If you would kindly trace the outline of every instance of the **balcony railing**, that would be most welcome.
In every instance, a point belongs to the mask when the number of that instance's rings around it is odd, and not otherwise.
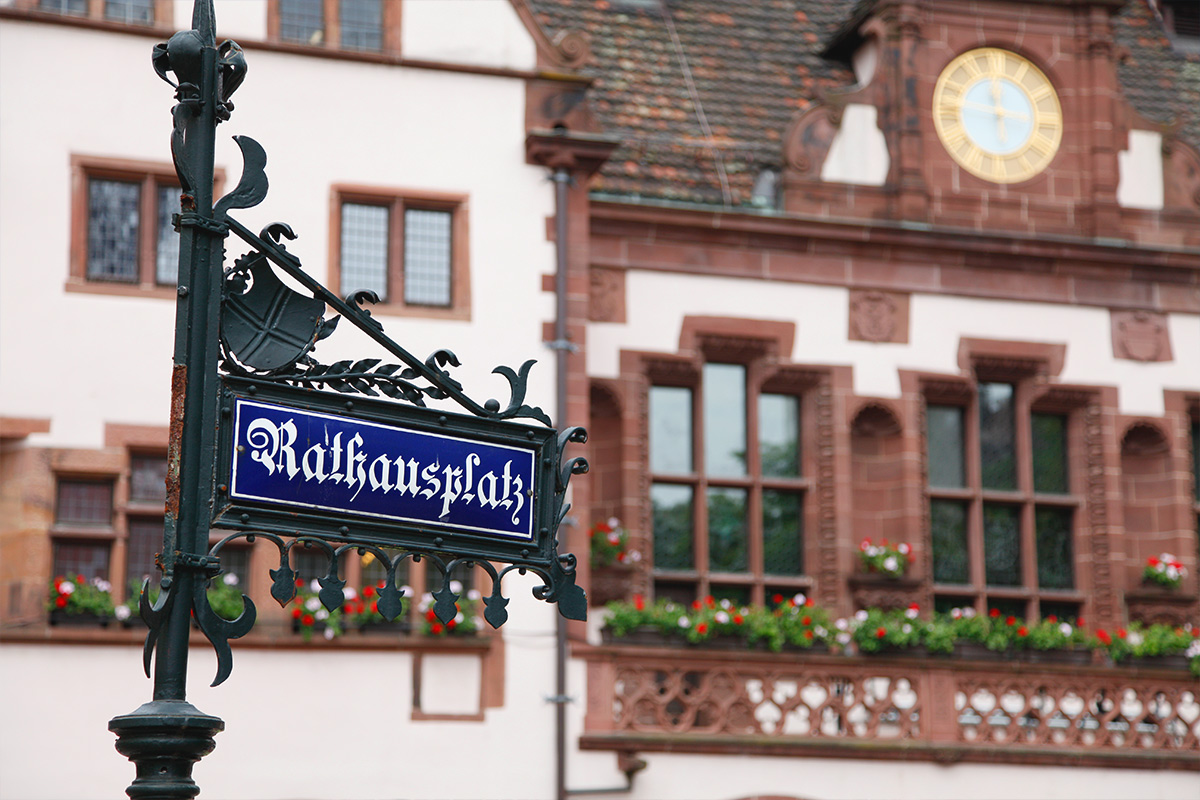
[[[1135,667],[873,656],[852,657],[738,650],[607,645],[587,648],[580,654],[588,661],[588,707],[582,746],[589,749],[926,759],[947,762],[961,760],[1189,769],[1200,770],[1200,683],[1183,668]]]

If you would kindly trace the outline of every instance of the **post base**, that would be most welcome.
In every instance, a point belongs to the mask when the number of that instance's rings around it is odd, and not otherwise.
[[[116,749],[136,765],[137,776],[125,793],[134,800],[192,800],[200,791],[191,776],[193,765],[215,748],[214,736],[225,728],[222,719],[204,714],[187,702],[165,700],[146,703],[130,714],[112,718],[108,729],[117,735]]]

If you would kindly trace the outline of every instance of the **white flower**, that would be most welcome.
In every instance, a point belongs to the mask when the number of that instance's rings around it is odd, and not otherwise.
[[[468,599],[472,601],[476,601],[480,600],[482,596],[480,591],[474,589],[470,589],[467,594]]]
[[[867,611],[859,609],[861,610],[856,611],[854,615],[855,620],[859,622],[865,622],[868,617]]]
[[[1127,642],[1132,647],[1137,647],[1142,643],[1143,639],[1142,635],[1135,631],[1130,631],[1127,635]]]
[[[616,545],[620,544],[620,535],[616,531],[612,531],[607,534],[606,538],[609,544]]]
[[[316,620],[325,620],[329,618],[329,613],[325,608],[320,608],[316,610],[314,615]]]
[[[1168,565],[1166,568],[1165,574],[1169,579],[1174,580],[1178,579],[1180,576],[1180,570],[1172,566]]]
[[[677,622],[678,626],[685,629],[691,626],[690,620],[685,616],[680,616]]]
[[[906,618],[911,619],[915,619],[919,614],[919,610],[911,607],[906,609],[904,613]]]
[[[237,575],[233,573],[223,573],[222,580],[225,585],[234,586],[238,585],[239,579]]]
[[[127,605],[122,604],[115,607],[114,614],[117,620],[124,621],[130,618],[132,612]]]
[[[318,597],[311,597],[305,603],[305,607],[309,612],[314,612],[322,607],[321,602]]]
[[[793,598],[794,606],[804,606],[807,600],[806,596],[802,593],[797,593]]]
[[[456,625],[464,623],[465,617],[464,615],[460,610],[456,615],[454,619]]]
[[[639,562],[642,558],[640,551],[634,550],[629,550],[626,555],[626,560],[629,562]]]
[[[461,594],[463,590],[463,586],[461,582],[456,580],[451,580],[449,585],[451,592],[457,595]]]
[[[965,607],[962,613],[965,618],[970,618],[974,617],[976,613],[973,607]]]
[[[608,526],[614,529],[619,529],[620,525],[618,518],[614,517],[610,517],[607,521]]]
[[[814,626],[814,632],[818,638],[825,638],[828,634],[827,630],[821,626]]]
[[[732,602],[728,598],[724,598],[720,600],[719,604],[722,609],[728,610],[732,608]]]
[[[484,619],[481,617],[476,617],[473,621],[474,627],[478,630],[483,629],[484,623]]]
[[[849,643],[851,639],[851,634],[844,632],[840,633],[836,636],[836,640],[840,645],[845,645]]]
[[[76,589],[75,584],[70,581],[62,581],[58,587],[58,593],[68,595],[74,593],[75,589]]]
[[[356,600],[358,595],[357,591],[351,587],[345,587],[344,590],[345,600]]]
[[[109,592],[111,589],[111,583],[101,578],[98,577],[93,579],[92,584],[98,589],[103,592]]]
[[[1200,639],[1196,639],[1190,643],[1185,653],[1190,658],[1200,655]]]
[[[834,624],[837,629],[841,631],[847,630],[849,626],[847,620],[843,618],[838,618],[840,619],[835,620]]]
[[[912,626],[906,622],[901,629],[902,633],[908,634],[912,632]]]
[[[904,555],[909,555],[911,551],[911,547],[906,543],[901,542],[898,546],[897,551]]]
[[[1070,636],[1073,631],[1072,626],[1068,623],[1064,622],[1059,625],[1059,631],[1065,636]]]
[[[400,587],[400,592],[402,596],[408,597],[412,596],[412,589],[410,585],[405,584]]]
[[[963,610],[959,608],[954,608],[950,611],[952,618],[957,619],[961,618],[963,615]]]
[[[327,627],[323,633],[325,640],[332,640],[335,634],[332,628]]]
[[[730,618],[726,611],[722,610],[717,612],[714,617],[715,621],[721,624],[725,624],[729,622]]]
[[[883,568],[888,572],[894,572],[898,570],[899,566],[897,559],[893,556],[888,556],[883,562]]]
[[[318,579],[313,579],[310,583],[309,589],[313,592],[318,592],[322,589]]]

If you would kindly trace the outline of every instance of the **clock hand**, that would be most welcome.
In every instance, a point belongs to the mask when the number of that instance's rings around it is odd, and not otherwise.
[[[990,89],[993,105],[993,112],[996,118],[997,135],[1001,143],[1006,142],[1006,135],[1004,123],[1004,108],[1002,104],[1002,92],[999,79],[993,76],[990,83]]]
[[[1029,121],[1029,115],[1023,112],[965,100],[961,104],[962,108],[985,112],[992,115],[1005,117],[1020,121]]]

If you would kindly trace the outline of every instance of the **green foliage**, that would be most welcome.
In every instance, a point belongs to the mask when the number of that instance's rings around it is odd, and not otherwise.
[[[608,567],[617,564],[633,563],[640,560],[640,553],[630,550],[628,532],[622,528],[616,519],[612,518],[606,522],[597,522],[589,531],[589,542],[590,566],[594,568]]]
[[[214,612],[220,617],[226,620],[234,620],[240,616],[244,608],[242,595],[237,575],[230,573],[222,573],[211,581],[207,590],[208,601]]]
[[[81,574],[68,579],[58,575],[50,584],[46,608],[50,611],[58,611],[71,615],[93,614],[99,617],[106,617],[113,614],[114,606],[109,582],[97,577],[89,581]]]
[[[904,611],[872,609],[858,612],[855,616],[855,625],[852,631],[852,638],[860,653],[875,653],[893,649],[912,648],[921,644],[925,626],[918,618],[918,609],[914,606]]]

